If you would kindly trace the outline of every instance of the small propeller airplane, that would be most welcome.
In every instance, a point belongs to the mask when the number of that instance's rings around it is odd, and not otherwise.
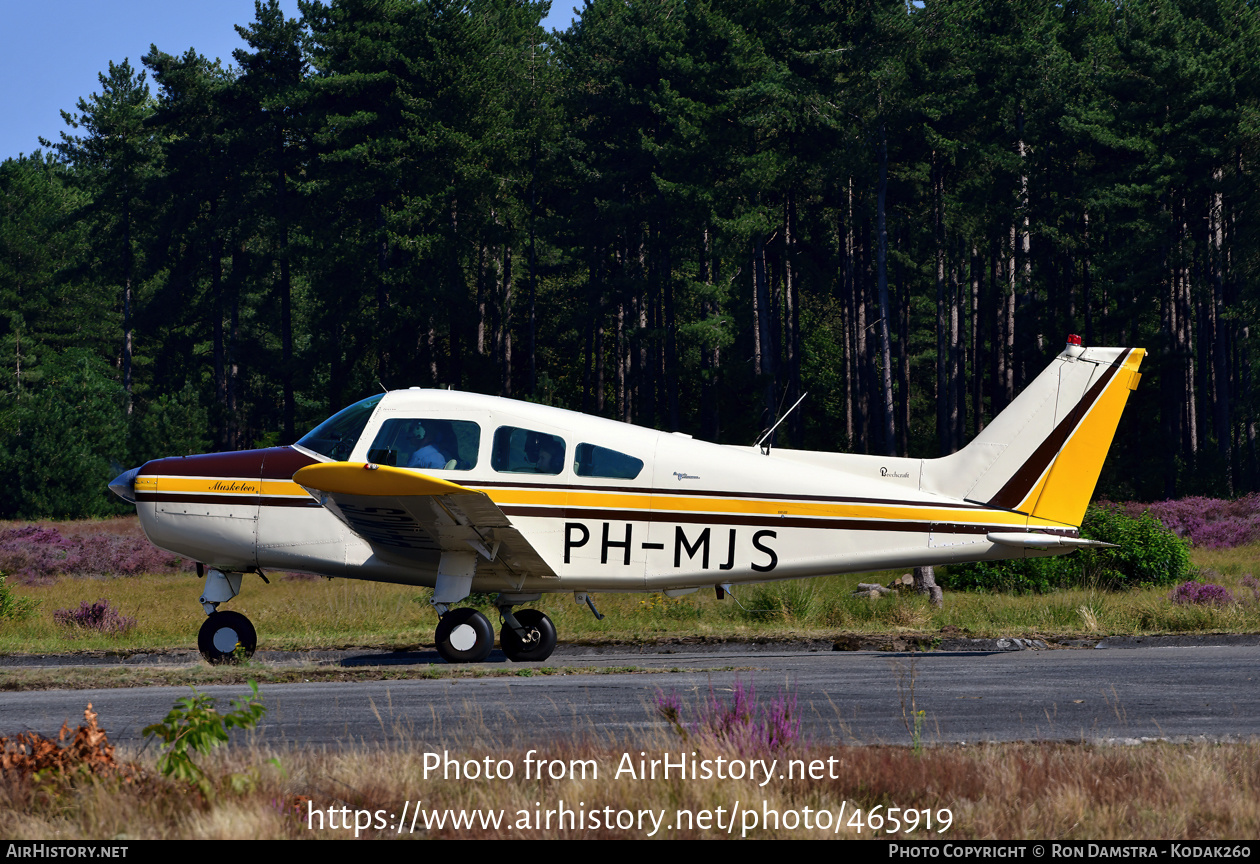
[[[156,546],[197,561],[204,584],[199,602],[208,616],[198,635],[199,650],[211,664],[252,656],[258,640],[247,617],[218,607],[239,594],[244,574],[279,570],[432,587],[437,652],[448,662],[483,662],[494,647],[495,630],[482,612],[456,606],[473,592],[497,592],[501,650],[512,661],[542,661],[556,648],[556,627],[541,610],[513,608],[554,592],[570,592],[599,616],[590,595],[605,592],[659,592],[675,597],[712,585],[720,599],[736,585],[850,572],[1061,554],[1100,543],[1080,537],[1078,531],[1130,391],[1137,386],[1143,349],[1085,348],[1074,335],[1062,353],[964,449],[932,460],[714,444],[556,408],[471,393],[415,388],[374,395],[343,409],[291,446],[159,459],[120,474],[109,487],[137,507],[143,529]]]

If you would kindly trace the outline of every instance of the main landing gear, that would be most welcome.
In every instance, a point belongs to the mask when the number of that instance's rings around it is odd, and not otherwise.
[[[526,609],[514,615],[510,612],[510,607],[504,607],[500,609],[504,619],[500,634],[500,645],[507,658],[515,662],[538,662],[546,660],[552,653],[557,643],[557,634],[553,623],[547,615],[537,609]]]
[[[494,646],[494,630],[486,616],[474,609],[465,607],[447,611],[441,616],[435,632],[435,641],[438,654],[449,663],[477,663],[486,660]],[[536,609],[526,609],[514,615],[509,605],[498,606],[503,622],[500,632],[500,645],[507,658],[515,662],[541,662],[550,656],[557,644],[556,629],[548,616]]]
[[[200,601],[208,617],[200,629],[198,636],[198,648],[203,657],[213,665],[237,663],[251,658],[257,648],[257,633],[248,618],[234,611],[218,611],[218,605],[236,596],[239,592],[243,573],[225,573],[216,569],[209,569]]]
[[[500,646],[508,659],[515,662],[540,662],[546,660],[556,648],[557,636],[555,626],[547,615],[537,609],[526,609],[513,615],[512,605],[537,600],[538,596],[500,596],[494,601],[502,620],[500,631]],[[494,646],[494,629],[484,614],[472,608],[442,609],[439,604],[434,604],[441,617],[435,632],[436,647],[440,656],[449,663],[477,663],[486,660]]]
[[[540,600],[540,594],[503,594],[498,595],[494,602],[502,621],[499,637],[500,646],[507,658],[514,662],[542,662],[549,658],[557,645],[557,633],[554,624],[546,614],[536,609],[526,609],[514,614],[511,607]],[[438,652],[446,662],[457,663],[483,662],[493,648],[493,629],[483,614],[471,608],[448,609],[445,603],[433,602],[434,607],[441,617],[434,637]],[[575,592],[575,601],[588,607],[598,620],[603,618],[586,592]],[[462,597],[467,597],[466,588]]]
[[[459,608],[442,613],[435,632],[435,640],[438,654],[449,663],[475,663],[485,661],[494,645],[494,629],[484,615],[472,608]]]

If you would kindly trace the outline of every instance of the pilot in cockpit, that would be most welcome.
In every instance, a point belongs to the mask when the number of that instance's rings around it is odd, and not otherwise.
[[[454,449],[446,439],[450,438],[449,429],[443,431],[441,421],[415,421],[408,433],[409,443],[414,451],[407,464],[411,468],[445,468],[448,462],[448,456],[443,447],[449,448],[453,454]]]

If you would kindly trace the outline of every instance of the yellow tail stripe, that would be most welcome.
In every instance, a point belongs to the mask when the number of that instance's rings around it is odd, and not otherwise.
[[[1080,524],[1091,499],[1144,353],[1143,349],[1134,349],[1126,360],[1122,371],[1116,375],[1057,455],[1044,477],[1029,495],[1025,503],[1032,502],[1030,510],[1035,517],[1073,526]]]

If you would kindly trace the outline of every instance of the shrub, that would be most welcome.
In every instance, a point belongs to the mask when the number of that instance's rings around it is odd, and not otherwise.
[[[1148,504],[1132,503],[1117,506],[1130,516],[1135,517],[1144,512],[1148,512],[1179,536],[1192,542],[1195,547],[1214,549],[1231,548],[1260,540],[1260,493],[1253,493],[1235,500],[1192,497]]]
[[[64,722],[56,741],[32,731],[20,733],[12,739],[0,735],[0,772],[12,772],[22,778],[52,774],[67,774],[82,770],[95,775],[121,774],[125,777],[134,777],[136,773],[134,766],[118,762],[114,754],[114,745],[110,744],[105,731],[97,725],[97,716],[90,701],[84,713],[85,724],[78,726],[69,742],[65,743],[70,733],[69,724]]]
[[[38,607],[39,601],[28,598],[20,598],[13,595],[11,589],[5,584],[6,576],[0,573],[0,620],[18,620],[28,617],[34,613]]]
[[[16,581],[28,584],[50,584],[60,575],[135,575],[143,573],[168,572],[186,565],[183,559],[155,547],[144,536],[129,536],[103,531],[82,536],[65,536],[58,528],[33,525],[25,525],[0,530],[0,567],[14,575]]]
[[[109,601],[103,598],[92,604],[84,601],[77,610],[61,609],[54,611],[54,620],[59,624],[77,630],[90,630],[109,635],[122,634],[131,629],[136,623],[136,618],[121,615],[118,609],[110,606]]]
[[[1189,572],[1189,545],[1147,511],[1133,518],[1114,505],[1089,508],[1081,527],[1082,537],[1115,544],[1119,548],[1101,549],[1082,549],[1070,555],[951,565],[942,579],[945,587],[955,590],[1002,591],[1020,593],[1043,593],[1067,587],[1096,587],[1114,589],[1175,584],[1185,580]]]
[[[191,758],[194,752],[205,755],[229,741],[231,729],[253,729],[266,713],[256,681],[249,680],[250,694],[231,701],[233,710],[222,714],[215,708],[215,699],[192,688],[192,696],[180,698],[162,721],[145,727],[143,733],[146,738],[155,738],[163,744],[164,751],[157,761],[157,768],[163,774],[196,785],[208,799],[213,790],[205,771]]]
[[[1170,595],[1168,599],[1177,604],[1210,605],[1231,605],[1235,599],[1229,590],[1217,585],[1188,581],[1178,586]]]
[[[1083,564],[1084,584],[1110,588],[1126,588],[1147,585],[1156,586],[1174,584],[1186,578],[1190,570],[1189,545],[1148,511],[1135,519],[1114,508],[1093,508],[1087,513],[1081,532],[1085,537],[1115,544],[1119,548],[1084,550],[1079,557]]]

